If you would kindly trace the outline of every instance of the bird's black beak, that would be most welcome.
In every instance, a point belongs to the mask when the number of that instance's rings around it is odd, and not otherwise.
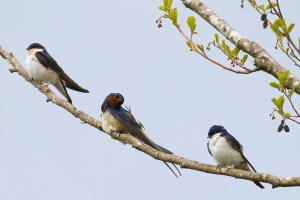
[[[209,138],[210,138],[210,136],[206,137]]]
[[[29,48],[26,48],[26,50],[29,50]]]

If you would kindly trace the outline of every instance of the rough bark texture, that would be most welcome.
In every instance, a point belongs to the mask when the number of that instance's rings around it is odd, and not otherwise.
[[[266,50],[261,47],[260,45],[253,41],[251,41],[243,36],[231,27],[231,26],[218,16],[210,9],[199,0],[182,0],[183,4],[188,8],[195,12],[210,24],[223,35],[231,42],[242,50],[250,55],[254,58],[254,64],[258,69],[270,74],[277,78],[276,72],[283,73],[286,69],[282,66],[274,59],[268,54]],[[300,80],[296,77],[290,73],[287,85],[287,88],[292,89],[290,88],[295,88],[295,92],[300,95]]]
[[[221,167],[216,169],[216,166],[204,164],[197,161],[190,160],[176,155],[172,155],[160,152],[145,144],[136,138],[128,134],[120,134],[113,133],[109,135],[114,139],[121,141],[126,141],[130,143],[134,148],[147,154],[155,159],[172,163],[177,164],[181,166],[181,168],[191,169],[208,173],[215,174],[224,175],[247,180],[263,182],[271,184],[273,188],[278,187],[285,187],[300,186],[300,177],[281,178],[273,175],[268,174],[251,172],[243,171],[235,169],[229,169]],[[24,69],[13,55],[13,54],[8,52],[0,46],[0,55],[10,63],[14,67],[8,70],[11,72],[17,72],[19,75],[24,77],[26,81],[30,82],[34,86],[41,92],[47,96],[48,100],[59,106],[63,108],[73,115],[78,118],[85,123],[90,125],[94,127],[103,132],[102,125],[100,121],[96,120],[74,106],[70,104],[66,101],[62,99],[57,96],[46,86],[42,86],[42,83],[35,81],[31,80],[26,70]]]

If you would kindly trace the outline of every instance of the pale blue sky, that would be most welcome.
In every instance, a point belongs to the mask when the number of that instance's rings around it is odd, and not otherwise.
[[[164,14],[156,8],[162,4],[161,0],[143,1],[5,1],[1,3],[0,14],[1,22],[0,45],[13,53],[24,67],[28,44],[38,42],[45,46],[61,67],[79,84],[90,91],[89,95],[68,90],[74,105],[99,121],[101,104],[106,96],[112,92],[120,92],[125,98],[125,105],[129,106],[140,119],[155,142],[171,150],[177,155],[209,164],[216,164],[206,149],[208,129],[215,124],[222,125],[243,144],[246,157],[258,171],[284,177],[299,176],[300,161],[299,156],[299,126],[289,122],[291,133],[277,133],[278,119],[273,121],[269,116],[273,106],[269,98],[281,96],[279,92],[267,85],[275,78],[261,71],[250,75],[238,75],[224,70],[189,51],[184,39],[169,20],[163,20],[163,29],[157,29],[156,19]],[[0,102],[1,115],[0,138],[0,199],[10,200],[95,199],[219,199],[296,199],[299,195],[299,188],[287,188],[271,189],[271,185],[263,183],[266,189],[262,190],[249,181],[182,169],[183,176],[177,179],[163,164],[142,153],[111,139],[109,136],[87,125],[82,124],[69,113],[54,104],[45,102],[46,97],[16,74],[11,74],[7,71],[11,66],[0,58],[0,68],[2,91]],[[244,9],[240,9],[240,1],[207,1],[203,2],[244,36],[261,44],[280,63],[300,78],[299,69],[295,66],[279,51],[274,49],[275,37],[269,29],[264,30],[258,14],[246,4]],[[189,29],[185,24],[187,16],[193,15],[197,17],[196,41],[205,45],[212,40],[216,31],[192,11],[184,7],[181,1],[174,1],[174,7],[178,8],[181,27],[188,33]],[[296,1],[290,2],[281,1],[283,13],[288,23],[297,22],[293,33],[299,33],[298,10],[300,3]],[[210,54],[217,60],[230,66],[225,57],[212,47]],[[61,96],[56,89],[51,86],[54,92]],[[299,97],[295,94],[295,102],[299,101]],[[251,67],[251,57],[247,63]],[[295,38],[300,35],[292,34]]]

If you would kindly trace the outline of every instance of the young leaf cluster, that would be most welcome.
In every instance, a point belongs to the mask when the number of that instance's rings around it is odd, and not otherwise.
[[[232,60],[234,63],[244,65],[248,57],[248,55],[246,54],[240,59],[238,56],[240,50],[236,45],[235,48],[231,50],[229,45],[227,45],[224,39],[223,39],[221,43],[219,43],[219,35],[217,34],[215,34],[215,42],[220,49],[228,56],[228,60]]]
[[[299,123],[295,120],[294,120],[289,112],[285,112],[283,108],[285,100],[285,96],[288,99],[295,112],[297,116],[292,116],[295,117],[300,117],[298,113],[293,104],[292,100],[292,96],[295,90],[293,89],[291,89],[287,90],[286,85],[290,72],[291,71],[287,70],[282,73],[277,73],[278,82],[272,82],[271,81],[270,86],[277,89],[283,93],[285,94],[277,98],[272,98],[271,100],[276,107],[272,113],[271,112],[272,119],[275,119],[274,112],[277,112],[283,119],[281,122],[281,123],[278,128],[278,132],[282,131],[280,130],[286,130],[284,131],[289,132],[289,127],[286,125],[284,125],[286,119],[289,119],[297,123]]]
[[[261,20],[264,21],[263,24],[263,28],[266,28],[270,23],[270,28],[276,36],[277,39],[275,48],[278,49],[278,48],[287,55],[292,62],[297,66],[300,67],[300,63],[299,65],[300,60],[299,55],[300,57],[300,38],[298,38],[298,45],[293,41],[290,35],[295,26],[295,23],[287,24],[285,19],[283,16],[278,0],[276,2],[270,2],[270,0],[268,0],[268,4],[266,7],[264,4],[258,5],[256,4],[256,0],[247,0],[249,1],[251,6],[257,10],[261,15]],[[268,19],[267,15],[271,15],[271,14],[276,16],[277,18],[272,22]],[[287,46],[289,47],[284,47],[283,40],[286,39],[287,41]],[[298,52],[298,55],[294,54]]]
[[[283,39],[286,35],[291,33],[295,25],[295,23],[292,23],[287,27],[285,20],[286,19],[281,19],[279,18],[275,20],[273,24],[270,25],[271,30],[274,32],[278,39],[279,40],[283,40]]]
[[[174,0],[163,0],[164,5],[163,6],[159,6],[158,8],[163,11],[167,13],[165,14],[164,15],[165,18],[170,18],[172,22],[176,27],[179,26],[178,21],[177,23],[178,17],[178,13],[177,8],[171,8],[173,1]]]

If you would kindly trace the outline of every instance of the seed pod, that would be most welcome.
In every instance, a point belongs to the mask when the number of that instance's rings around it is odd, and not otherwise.
[[[284,127],[284,131],[287,132],[291,131],[290,130],[288,126],[289,125],[285,125]]]
[[[267,28],[268,24],[268,21],[266,19],[263,24],[263,28]]]
[[[279,125],[278,128],[278,130],[276,131],[281,132],[283,130],[283,126],[281,125]]]
[[[282,127],[283,126],[285,121],[284,118],[281,122]]]
[[[261,15],[261,21],[265,21],[265,20],[267,16],[265,13]]]

